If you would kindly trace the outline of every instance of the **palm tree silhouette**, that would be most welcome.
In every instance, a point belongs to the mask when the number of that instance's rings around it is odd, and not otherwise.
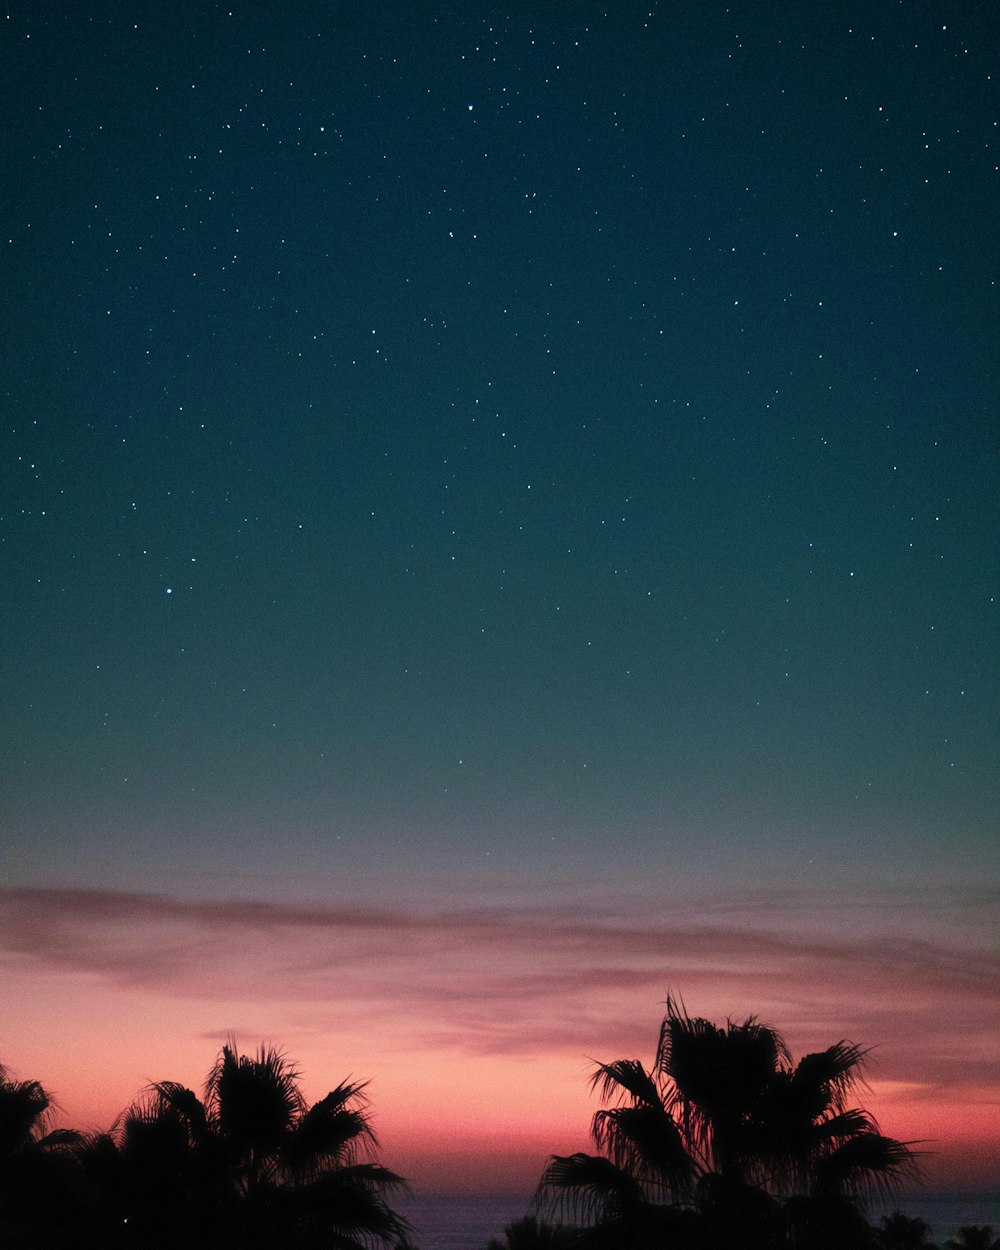
[[[37,1080],[17,1081],[0,1063],[0,1159],[7,1160],[19,1154],[60,1151],[78,1141],[78,1135],[72,1130],[48,1128],[52,1107],[52,1097]]]
[[[573,1231],[561,1225],[554,1225],[541,1222],[534,1215],[528,1215],[512,1222],[505,1226],[502,1241],[493,1238],[487,1245],[486,1250],[570,1250],[574,1242]]]
[[[962,1226],[959,1230],[959,1234],[957,1238],[948,1239],[945,1243],[946,1250],[1000,1250],[1000,1239],[993,1240],[993,1226]]]
[[[344,1082],[310,1108],[299,1091],[299,1072],[275,1048],[263,1047],[254,1055],[243,1055],[232,1041],[223,1048],[206,1081],[203,1098],[177,1082],[157,1082],[120,1119],[112,1133],[91,1139],[80,1153],[92,1185],[104,1194],[105,1225],[114,1225],[123,1245],[250,1248],[280,1245],[293,1250],[332,1246],[348,1249],[375,1244],[405,1244],[409,1225],[388,1206],[387,1195],[407,1187],[401,1177],[372,1161],[377,1144],[362,1083]]]
[[[652,1068],[632,1059],[597,1064],[591,1085],[611,1104],[594,1115],[591,1135],[601,1155],[552,1156],[539,1185],[539,1201],[639,1245],[670,1234],[676,1242],[754,1245],[787,1244],[860,1243],[867,1237],[867,1223],[860,1219],[854,1201],[889,1192],[916,1169],[910,1146],[881,1135],[871,1115],[852,1105],[866,1052],[844,1040],[794,1063],[780,1034],[752,1018],[720,1027],[704,1019],[690,1017],[680,1002],[668,997]]]
[[[76,1173],[71,1153],[81,1140],[78,1134],[72,1130],[49,1127],[53,1105],[51,1094],[36,1080],[17,1080],[0,1064],[0,1242],[6,1250],[59,1244],[72,1228]]]
[[[928,1240],[931,1229],[927,1222],[920,1218],[908,1216],[898,1210],[882,1218],[880,1227],[877,1232],[877,1244],[880,1250],[937,1250],[936,1246]]]

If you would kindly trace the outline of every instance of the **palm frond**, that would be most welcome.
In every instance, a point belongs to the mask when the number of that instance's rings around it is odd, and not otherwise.
[[[862,1071],[869,1050],[842,1039],[825,1050],[803,1056],[792,1073],[792,1086],[804,1097],[811,1097],[818,1109],[813,1114],[818,1116],[827,1105],[838,1111],[843,1110],[847,1099],[854,1090],[867,1088]]]
[[[489,1244],[486,1250],[569,1250],[578,1245],[578,1230],[559,1224],[554,1224],[539,1220],[536,1215],[528,1214],[508,1223],[504,1228],[504,1242],[494,1239]]]
[[[255,1056],[241,1055],[231,1040],[223,1048],[206,1083],[206,1103],[210,1114],[223,1135],[244,1150],[251,1150],[256,1154],[275,1150],[305,1109],[305,1101],[298,1087],[299,1071],[275,1048],[263,1044]]]
[[[37,1140],[37,1145],[46,1150],[59,1151],[76,1148],[83,1140],[83,1135],[76,1130],[66,1128],[52,1129]]]
[[[703,1102],[706,1093],[715,1087],[719,1061],[718,1052],[723,1032],[705,1019],[689,1016],[683,1007],[668,996],[667,1011],[660,1026],[654,1070],[665,1081],[664,1104],[675,1117],[690,1153],[701,1163],[706,1164],[711,1157],[712,1129],[710,1115]]]
[[[657,1045],[655,1070],[677,1084],[679,1075],[683,1077],[683,1060],[686,1052],[696,1045],[711,1046],[714,1040],[722,1036],[722,1030],[703,1018],[691,1016],[668,996],[667,1011],[661,1023]],[[679,1058],[681,1071],[677,1072]]]
[[[643,1199],[642,1187],[626,1170],[618,1167],[607,1158],[579,1152],[569,1156],[551,1156],[545,1169],[536,1194],[537,1204],[558,1214],[593,1222],[612,1218]]]
[[[591,1089],[599,1092],[602,1099],[619,1098],[627,1094],[637,1102],[652,1105],[662,1105],[661,1093],[653,1077],[638,1059],[626,1059],[604,1064],[597,1064],[591,1080]]]
[[[360,1239],[363,1244],[373,1239],[384,1242],[406,1240],[412,1230],[407,1220],[390,1209],[383,1196],[392,1192],[410,1192],[403,1178],[385,1168],[375,1164],[359,1164],[322,1173],[308,1183],[285,1192],[284,1197],[297,1221],[315,1222],[323,1228],[324,1233],[333,1232],[343,1238]]]
[[[162,1107],[151,1101],[136,1103],[124,1113],[119,1122],[118,1133],[119,1148],[126,1157],[163,1165],[169,1160],[175,1161],[187,1156],[191,1144],[187,1125],[183,1118],[171,1109]]]
[[[346,1165],[355,1163],[361,1153],[377,1146],[377,1140],[364,1107],[366,1102],[362,1093],[363,1084],[346,1083],[330,1093],[307,1111],[289,1133],[281,1146],[281,1163],[294,1175],[305,1177],[332,1163]],[[357,1106],[347,1105],[353,1101],[359,1102]]]
[[[199,1142],[204,1140],[208,1131],[207,1112],[203,1103],[193,1091],[177,1082],[171,1081],[155,1082],[150,1088],[152,1094],[160,1109],[176,1113],[187,1123],[192,1142]]]
[[[852,1108],[830,1115],[815,1126],[813,1132],[817,1142],[832,1142],[865,1134],[878,1134],[878,1127],[874,1117],[862,1109]]]
[[[889,1198],[904,1181],[918,1178],[920,1171],[916,1153],[910,1147],[915,1143],[904,1143],[877,1133],[865,1132],[848,1138],[815,1164],[815,1186],[817,1194],[826,1195],[838,1194],[854,1196],[864,1201]]]
[[[50,1095],[37,1080],[15,1081],[7,1079],[6,1070],[0,1069],[0,1153],[6,1153],[27,1146],[47,1130],[51,1105]]]
[[[688,1192],[694,1176],[694,1164],[686,1149],[677,1125],[661,1104],[643,1104],[605,1109],[594,1116],[593,1133],[595,1145],[608,1156],[616,1166],[628,1172],[658,1196],[679,1196]]]
[[[360,1187],[375,1193],[390,1192],[410,1193],[410,1187],[407,1181],[401,1176],[382,1165],[371,1162],[362,1162],[326,1172],[317,1185],[334,1189],[338,1187],[349,1188]]]
[[[702,1018],[687,1016],[668,998],[668,1011],[661,1025],[657,1054],[657,1070],[666,1079],[665,1104],[677,1121],[689,1151],[703,1169],[735,1175],[747,1155],[747,1126],[759,1115],[762,1106],[789,1057],[781,1035],[752,1016],[738,1023],[730,1019],[723,1029]]]

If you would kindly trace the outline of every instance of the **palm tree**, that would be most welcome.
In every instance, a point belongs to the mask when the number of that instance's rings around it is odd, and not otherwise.
[[[877,1243],[880,1250],[937,1250],[936,1246],[928,1240],[931,1229],[927,1222],[918,1217],[910,1217],[898,1210],[881,1219],[881,1227],[877,1232]]]
[[[344,1082],[310,1108],[300,1093],[297,1070],[275,1048],[263,1047],[254,1055],[242,1055],[231,1041],[223,1048],[206,1081],[203,1098],[177,1082],[157,1082],[120,1119],[110,1138],[91,1140],[86,1151],[92,1178],[103,1174],[106,1199],[114,1208],[111,1222],[128,1230],[124,1244],[146,1246],[287,1247],[292,1250],[332,1247],[347,1250],[373,1242],[392,1245],[405,1242],[409,1226],[387,1205],[387,1195],[406,1186],[400,1177],[372,1161],[376,1143],[362,1083]]]
[[[852,1105],[866,1052],[844,1040],[794,1063],[780,1034],[752,1018],[720,1026],[688,1015],[682,1004],[668,997],[652,1067],[634,1059],[597,1064],[591,1085],[611,1104],[595,1114],[591,1132],[600,1155],[553,1156],[538,1187],[541,1202],[571,1213],[598,1228],[646,1228],[651,1242],[668,1231],[678,1244],[698,1238],[744,1245],[769,1245],[782,1238],[795,1244],[819,1244],[815,1225],[836,1226],[839,1244],[863,1242],[868,1224],[858,1220],[854,1200],[887,1193],[916,1169],[910,1146],[881,1135],[872,1116]]]
[[[493,1239],[488,1244],[485,1250],[569,1250],[573,1242],[572,1231],[560,1225],[555,1225],[539,1221],[534,1215],[528,1215],[512,1222],[504,1227],[504,1240]]]
[[[945,1243],[946,1250],[1000,1250],[1000,1239],[994,1240],[992,1226],[962,1226],[959,1230],[959,1234],[957,1238],[948,1239]]]
[[[50,1123],[53,1106],[52,1095],[36,1080],[17,1080],[0,1064],[0,1243],[7,1249],[59,1244],[72,1224],[70,1212],[73,1204],[75,1173],[71,1151],[79,1143],[79,1135],[72,1130],[52,1128]]]

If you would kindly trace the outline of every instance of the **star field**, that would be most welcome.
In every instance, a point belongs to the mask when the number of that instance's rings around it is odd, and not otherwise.
[[[655,842],[665,825],[756,837],[805,824],[927,842],[983,834],[989,817],[994,617],[995,381],[988,360],[995,310],[996,113],[983,15],[970,8],[949,23],[892,4],[822,15],[713,9],[696,17],[658,8],[406,16],[377,6],[355,19],[308,6],[293,14],[203,6],[192,21],[147,8],[7,17],[5,75],[18,102],[7,246],[8,439],[4,542],[10,574],[8,708],[18,724],[14,843],[67,824],[210,829],[221,814],[309,823],[317,845],[357,823],[471,843],[636,828]]]

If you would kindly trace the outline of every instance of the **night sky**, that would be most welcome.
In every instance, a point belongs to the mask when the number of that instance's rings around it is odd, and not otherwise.
[[[309,3],[13,5],[0,30],[4,170],[2,323],[0,965],[8,1002],[0,1061],[55,1088],[70,1118],[108,1121],[148,1078],[201,1079],[226,1034],[287,1044],[322,1093],[348,1072],[369,1077],[390,1164],[430,1185],[496,1182],[496,1154],[514,1162],[501,1179],[530,1188],[547,1151],[587,1144],[586,1058],[651,1052],[666,991],[680,991],[696,1015],[760,1013],[798,1048],[848,1037],[880,1046],[874,1099],[887,1132],[935,1140],[949,1181],[995,1158],[998,850],[998,110],[993,6],[969,3]],[[432,1141],[427,1110],[447,1088],[465,1105]]]

